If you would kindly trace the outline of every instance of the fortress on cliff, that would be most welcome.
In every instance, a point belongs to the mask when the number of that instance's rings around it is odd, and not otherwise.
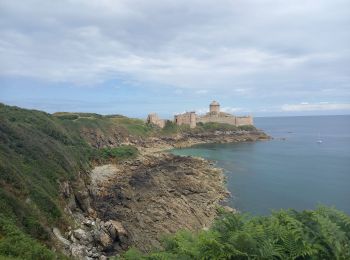
[[[188,125],[194,129],[199,122],[206,123],[210,122],[223,123],[237,126],[246,125],[253,125],[253,117],[249,115],[250,116],[237,116],[227,113],[220,111],[220,104],[214,100],[209,107],[209,112],[204,115],[198,115],[194,112],[187,112],[182,114],[178,114],[174,116],[174,123],[178,125]],[[153,113],[148,115],[147,122],[157,125],[162,128],[165,126],[165,120],[159,118],[157,114]]]

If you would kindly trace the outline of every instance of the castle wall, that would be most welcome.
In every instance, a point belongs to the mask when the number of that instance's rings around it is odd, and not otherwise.
[[[165,125],[165,120],[159,118],[157,114],[153,113],[154,114],[149,114],[147,118],[147,123],[149,123],[159,126],[161,128],[163,128]]]
[[[236,117],[234,116],[227,116],[209,115],[204,115],[206,116],[201,116],[197,118],[197,122],[207,123],[209,122],[224,123],[232,125],[236,125]]]
[[[174,120],[177,125],[190,125],[190,128],[195,128],[196,126],[196,116],[195,112],[186,112],[186,113],[178,115],[175,115]]]
[[[237,126],[246,125],[253,125],[253,120],[252,116],[244,116],[240,117],[236,117],[236,124]]]
[[[253,125],[253,118],[250,116],[244,116],[238,117],[231,115],[225,115],[208,113],[207,115],[197,117],[197,122],[207,123],[209,122],[224,123],[237,126],[246,125]]]

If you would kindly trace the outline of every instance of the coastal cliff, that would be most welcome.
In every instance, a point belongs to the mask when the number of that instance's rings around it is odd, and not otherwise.
[[[213,166],[211,162],[196,158],[174,156],[163,151],[172,148],[189,146],[200,143],[252,141],[268,139],[268,136],[254,128],[247,129],[241,128],[228,129],[222,125],[208,126],[204,125],[195,129],[178,128],[161,130],[136,119],[131,119],[120,116],[102,116],[94,114],[74,114],[66,113],[51,115],[43,112],[0,105],[0,130],[1,143],[0,158],[0,200],[1,214],[0,243],[7,253],[20,258],[55,259],[61,251],[67,256],[79,259],[104,259],[108,256],[115,255],[133,245],[144,251],[160,246],[160,240],[163,235],[173,233],[179,229],[198,230],[209,227],[216,216],[219,203],[228,194],[224,186],[224,177],[221,171]],[[20,248],[33,248],[33,250],[21,251],[10,242],[15,238]]]
[[[217,215],[220,202],[230,195],[224,184],[224,176],[221,169],[215,168],[213,163],[201,158],[175,156],[164,150],[176,147],[185,147],[201,143],[222,142],[235,142],[265,140],[269,137],[260,131],[221,132],[217,131],[212,133],[190,134],[179,134],[175,136],[126,139],[120,145],[131,144],[138,148],[139,154],[136,158],[124,161],[96,165],[91,171],[86,194],[89,194],[88,202],[80,202],[80,210],[74,207],[69,210],[76,219],[81,219],[81,223],[98,223],[100,224],[77,225],[75,230],[65,233],[71,245],[66,249],[68,253],[78,258],[114,255],[132,246],[145,252],[161,247],[161,241],[165,234],[172,234],[179,230],[187,230],[196,231],[209,228]],[[108,147],[119,141],[109,137],[99,136],[98,143],[91,143],[91,145]],[[226,206],[224,210],[234,212],[235,210]],[[86,241],[86,237],[93,238]],[[78,238],[73,234],[78,233]],[[84,214],[80,212],[82,207]]]

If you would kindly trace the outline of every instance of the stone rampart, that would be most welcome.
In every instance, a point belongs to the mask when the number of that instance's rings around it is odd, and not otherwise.
[[[241,117],[236,117],[236,126],[249,125],[253,125],[253,117],[251,116],[243,116]]]

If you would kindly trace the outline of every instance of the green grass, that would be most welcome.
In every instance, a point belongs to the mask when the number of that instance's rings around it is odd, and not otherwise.
[[[18,228],[16,224],[12,221],[0,215],[0,260],[2,256],[4,260],[5,259],[24,259],[43,260],[56,259],[57,255],[39,242],[23,232],[22,230]]]
[[[200,232],[195,234],[187,231],[181,231],[174,235],[167,238],[163,241],[163,249],[148,254],[144,254],[133,248],[128,251],[120,258],[128,260],[136,259],[234,259],[350,259],[350,217],[344,213],[331,208],[320,207],[314,211],[308,210],[299,212],[292,210],[283,210],[273,213],[269,216],[250,217],[246,215],[224,213],[210,230]]]
[[[52,226],[66,227],[68,222],[62,208],[63,203],[59,195],[59,183],[68,180],[73,184],[79,173],[89,171],[92,165],[92,161],[101,161],[109,159],[126,159],[137,155],[136,148],[127,146],[97,149],[89,145],[82,132],[99,132],[106,136],[122,135],[127,136],[136,136],[148,134],[150,128],[142,120],[130,119],[119,116],[113,116],[107,117],[95,114],[79,113],[60,113],[53,115],[40,111],[21,109],[0,104],[0,221],[17,232],[12,232],[4,228],[0,230],[0,256],[9,257],[18,257],[22,259],[41,259],[37,252],[41,250],[34,245],[51,245],[47,231]],[[43,250],[44,259],[51,259]],[[12,243],[18,240],[17,244]],[[20,251],[21,246],[24,251]],[[17,256],[14,251],[18,251]]]
[[[102,158],[101,159],[106,161],[111,160],[123,160],[127,159],[134,158],[137,156],[138,152],[137,148],[133,146],[127,145],[123,145],[123,146],[111,148],[104,148],[99,151],[99,153],[98,158]]]

